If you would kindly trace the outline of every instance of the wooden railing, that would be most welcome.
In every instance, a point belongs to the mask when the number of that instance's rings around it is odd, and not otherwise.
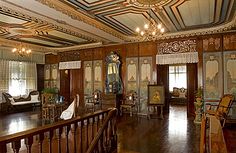
[[[220,122],[215,116],[211,116],[205,117],[205,115],[203,115],[201,125],[201,129],[200,148],[200,153],[227,153],[227,149],[226,144],[224,138],[222,127]]]
[[[55,123],[50,125],[47,125],[30,130],[6,136],[0,137],[0,153],[12,152],[16,153],[21,152],[34,153],[38,152],[39,153],[74,153],[97,152],[109,152],[115,147],[116,149],[116,120],[117,110],[114,108],[106,110],[99,111],[92,113],[79,117],[75,117],[69,120],[61,121]]]

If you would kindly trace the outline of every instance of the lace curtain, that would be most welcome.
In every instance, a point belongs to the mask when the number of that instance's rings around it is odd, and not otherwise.
[[[2,101],[2,92],[7,92],[11,94],[13,96],[21,96],[28,95],[29,92],[33,90],[37,89],[37,74],[36,63],[28,62],[10,61],[4,60],[0,60],[0,65],[1,69],[0,74],[0,101]]]
[[[189,53],[184,53],[168,54],[156,55],[156,64],[172,64],[189,63],[197,63],[198,61],[198,52],[187,52]]]

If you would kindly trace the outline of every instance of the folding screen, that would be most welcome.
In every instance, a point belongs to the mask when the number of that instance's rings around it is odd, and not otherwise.
[[[152,77],[153,79],[152,70],[152,57],[133,57],[131,58],[126,58],[126,72],[127,70],[126,77],[126,93],[127,93],[132,90],[136,91],[138,94],[140,98],[139,97],[138,110],[139,108],[138,113],[141,114],[147,114],[147,97],[148,93],[147,89],[147,85],[152,83],[153,82]]]
[[[59,77],[58,72],[59,72],[58,68],[58,64],[46,64],[44,67],[44,75],[45,75],[44,79],[45,77],[44,82],[44,88],[50,88],[59,87]]]
[[[102,91],[102,60],[96,60],[94,61],[84,61],[84,79],[84,92],[85,96],[92,95],[93,91],[97,89],[101,91]]]
[[[138,94],[138,58],[136,57],[132,58],[126,58],[126,66],[127,70],[126,77],[127,78],[126,81],[126,93],[128,93],[132,90],[137,92]]]
[[[204,74],[204,98],[206,101],[211,100],[219,100],[222,95],[223,84],[222,63],[222,53],[220,52],[210,52],[208,53],[204,53],[203,56],[204,60],[203,61],[204,68],[203,66]]]

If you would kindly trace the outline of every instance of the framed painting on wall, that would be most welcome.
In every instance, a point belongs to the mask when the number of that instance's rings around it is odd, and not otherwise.
[[[164,88],[164,86],[154,85],[148,85],[148,105],[164,105],[165,103]]]

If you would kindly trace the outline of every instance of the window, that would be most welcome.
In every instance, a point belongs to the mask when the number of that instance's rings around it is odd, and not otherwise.
[[[36,64],[34,63],[28,62],[10,61],[4,60],[0,60],[0,67],[1,67],[3,71],[0,72],[0,83],[1,81],[0,90],[0,95],[3,92],[8,92],[13,96],[28,95],[29,92],[33,90],[37,89],[37,73]],[[1,101],[1,96],[0,99]]]
[[[172,91],[173,91],[173,87],[182,88],[182,87],[187,88],[187,74],[186,65],[170,65],[169,68],[169,90]]]

